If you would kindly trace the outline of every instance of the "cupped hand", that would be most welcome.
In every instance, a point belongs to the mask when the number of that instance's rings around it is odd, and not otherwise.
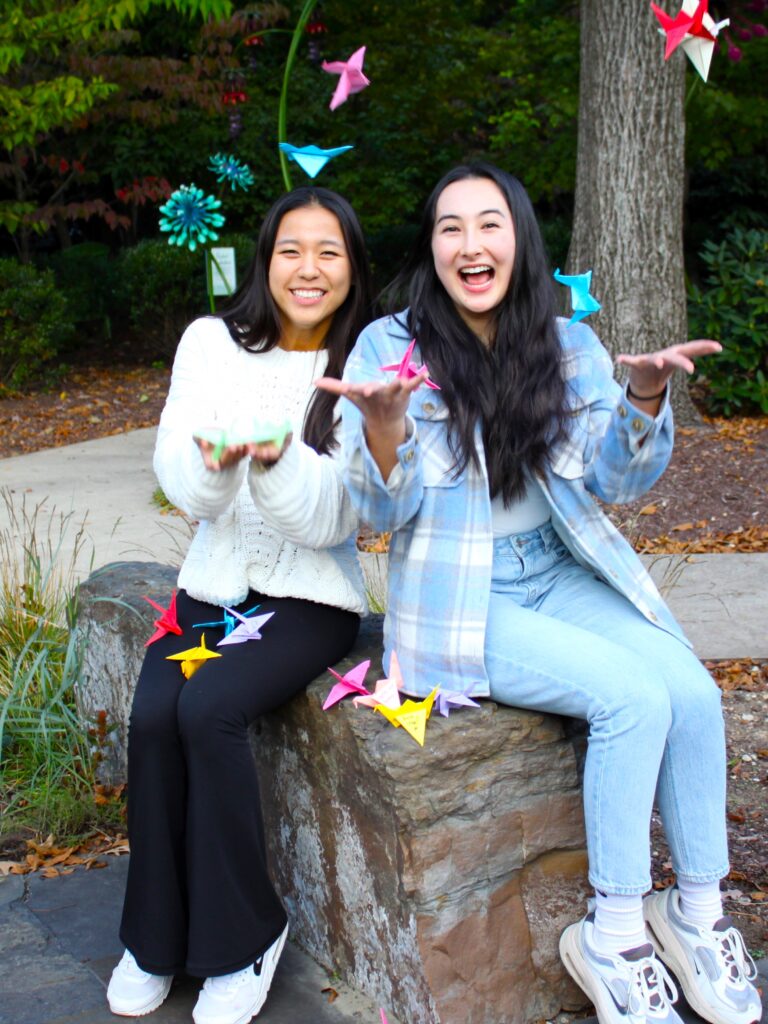
[[[261,443],[250,443],[246,445],[247,453],[250,457],[251,461],[265,468],[273,465],[277,463],[292,441],[292,433],[288,433],[285,438],[282,444],[278,445],[273,441]]]
[[[222,449],[218,458],[214,459],[213,454],[218,445],[193,435],[193,439],[201,452],[206,468],[214,472],[218,472],[233,467],[248,455],[247,445],[227,446]]]
[[[688,375],[695,371],[695,359],[722,351],[722,345],[717,341],[706,339],[697,339],[673,345],[656,352],[632,355],[624,353],[617,356],[616,363],[629,367],[630,373],[630,387],[637,397],[654,395],[663,390],[675,369],[683,369]]]
[[[411,395],[428,377],[427,369],[423,369],[418,375],[408,379],[399,377],[387,382],[353,382],[324,377],[315,381],[315,387],[346,398],[354,404],[362,413],[366,421],[366,430],[378,433],[387,433],[403,424]]]

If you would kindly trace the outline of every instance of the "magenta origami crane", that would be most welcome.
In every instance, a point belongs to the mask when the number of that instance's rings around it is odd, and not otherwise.
[[[330,109],[334,110],[345,102],[351,94],[360,92],[370,84],[369,80],[363,73],[362,68],[366,47],[362,46],[346,61],[322,62],[321,69],[332,74],[339,74],[340,78],[330,103]]]
[[[416,339],[413,339],[407,349],[402,360],[399,364],[392,364],[379,367],[384,371],[397,371],[397,378],[410,379],[418,375],[427,369],[424,365],[419,367],[412,361],[411,357],[416,344]],[[428,377],[424,381],[428,388],[440,390],[439,386]]]
[[[368,659],[355,666],[342,676],[329,667],[328,671],[339,681],[331,689],[323,705],[325,711],[351,693],[364,694],[370,694],[364,685],[364,680],[370,665],[370,660]]]
[[[400,691],[403,687],[403,680],[396,652],[393,651],[391,655],[389,677],[377,681],[373,693],[355,697],[352,702],[356,706],[366,706],[374,708],[378,705],[383,705],[389,708],[397,708],[401,705]]]
[[[380,1016],[381,1024],[388,1024],[388,1020],[384,1010],[380,1007]]]
[[[218,642],[217,646],[242,643],[251,640],[258,640],[262,639],[260,628],[276,613],[272,612],[250,618],[224,605],[225,612],[233,616],[239,620],[239,624]]]
[[[144,599],[158,611],[162,614],[154,623],[156,630],[154,634],[145,642],[145,647],[160,639],[169,633],[173,633],[177,635],[182,635],[183,629],[178,625],[176,606],[176,591],[174,591],[167,609],[163,607],[148,597],[144,596]]]

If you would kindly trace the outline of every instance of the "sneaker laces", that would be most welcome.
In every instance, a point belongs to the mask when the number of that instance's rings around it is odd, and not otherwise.
[[[729,979],[736,984],[742,984],[746,981],[753,981],[757,976],[757,968],[745,945],[742,935],[736,928],[730,927],[722,932],[713,932],[717,948],[722,958]]]
[[[134,956],[126,949],[123,955],[121,965],[121,970],[130,975],[143,979],[151,976],[150,972],[144,971],[138,964]]]
[[[249,975],[254,972],[251,966],[240,971],[227,975],[207,978],[204,983],[204,989],[224,994],[232,992],[248,983]]]
[[[671,1004],[678,999],[678,991],[664,964],[654,956],[642,958],[632,965],[628,986],[628,1010],[639,1015],[663,1018],[668,1016]]]

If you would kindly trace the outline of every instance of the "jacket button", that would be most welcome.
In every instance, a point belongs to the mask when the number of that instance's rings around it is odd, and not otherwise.
[[[409,463],[413,460],[414,456],[414,452],[412,449],[405,453],[404,458],[405,462]]]
[[[624,419],[627,415],[627,408],[623,405],[619,405],[617,409],[618,415]]]
[[[423,405],[423,411],[428,415],[432,415],[436,411],[436,407],[433,403],[429,402],[425,402]]]
[[[631,426],[633,430],[638,433],[643,431],[645,429],[645,425],[642,419],[638,418],[633,419]]]
[[[658,618],[655,613],[651,612],[650,611],[649,616],[649,617],[653,622],[657,622]]]

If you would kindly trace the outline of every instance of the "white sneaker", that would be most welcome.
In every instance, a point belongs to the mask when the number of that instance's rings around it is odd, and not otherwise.
[[[150,974],[142,970],[131,953],[126,949],[121,960],[113,970],[107,990],[107,997],[110,1010],[116,1015],[133,1016],[142,1016],[150,1013],[159,1007],[167,997],[174,977]]]
[[[289,930],[287,924],[280,936],[266,951],[256,965],[228,975],[206,979],[193,1012],[193,1024],[246,1024],[262,1010]]]
[[[643,900],[644,914],[657,954],[675,974],[691,1007],[702,1017],[713,1024],[751,1024],[761,1019],[762,1011],[760,996],[753,982],[757,975],[755,964],[746,949],[741,935],[727,917],[721,918],[712,929],[704,928],[685,918],[680,910],[679,891],[675,886],[650,895]]]
[[[565,929],[560,940],[560,955],[567,970],[593,1003],[600,1024],[684,1024],[672,1005],[677,998],[677,992],[663,964],[654,956],[653,947],[647,944],[614,956],[600,952],[592,945],[593,929],[592,914]]]

